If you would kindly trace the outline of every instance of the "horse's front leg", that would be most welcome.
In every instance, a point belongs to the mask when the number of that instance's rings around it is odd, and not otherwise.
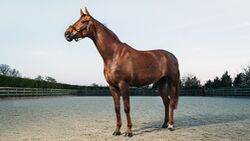
[[[129,91],[129,85],[126,84],[126,83],[122,83],[119,85],[121,94],[123,98],[124,109],[125,115],[126,113],[127,125],[127,133],[126,131],[125,136],[131,137],[133,136],[132,129],[132,123],[130,113],[130,106]]]
[[[116,129],[113,133],[113,135],[117,136],[120,135],[121,135],[120,129],[122,124],[121,120],[120,107],[120,94],[118,89],[112,86],[109,86],[110,91],[112,95],[114,102],[115,111],[116,113],[117,125]]]

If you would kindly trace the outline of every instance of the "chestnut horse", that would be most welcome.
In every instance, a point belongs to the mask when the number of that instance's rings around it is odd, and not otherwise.
[[[121,122],[120,105],[120,95],[123,99],[124,109],[126,115],[127,121],[127,131],[124,136],[132,137],[132,125],[130,113],[129,86],[143,86],[155,83],[158,85],[161,98],[162,98],[165,108],[165,118],[162,127],[167,128],[173,131],[174,117],[174,110],[177,106],[179,94],[179,75],[178,62],[175,56],[169,52],[162,50],[139,51],[120,41],[118,37],[110,30],[98,21],[92,17],[85,7],[85,13],[80,9],[80,19],[73,24],[69,26],[65,33],[65,37],[67,41],[77,40],[87,37],[93,40],[95,45],[103,59],[104,63],[104,75],[107,82],[114,101],[115,110],[116,114],[117,124],[116,130],[114,131],[113,135],[121,135],[120,129],[122,124]]]

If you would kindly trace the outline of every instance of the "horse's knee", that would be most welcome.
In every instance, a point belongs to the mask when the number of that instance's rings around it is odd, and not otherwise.
[[[130,111],[130,107],[128,106],[124,108],[124,111],[127,115]]]

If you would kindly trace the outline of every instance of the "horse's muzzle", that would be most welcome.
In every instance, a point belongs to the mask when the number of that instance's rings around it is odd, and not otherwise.
[[[64,35],[66,40],[70,42],[70,41],[74,40],[73,39],[70,32],[66,31]]]

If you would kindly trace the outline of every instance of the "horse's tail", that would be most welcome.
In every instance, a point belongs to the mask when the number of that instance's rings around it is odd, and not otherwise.
[[[175,92],[173,100],[174,100],[174,109],[176,109],[178,104],[179,99],[180,87],[180,82],[181,84],[180,79],[180,74],[179,69],[176,77],[176,81],[175,84],[176,82],[175,86],[175,90],[176,88]]]

